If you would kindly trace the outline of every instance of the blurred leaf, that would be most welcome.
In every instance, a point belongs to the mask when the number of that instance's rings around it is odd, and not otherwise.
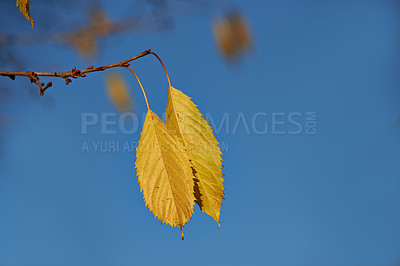
[[[238,14],[236,14],[231,17],[231,24],[233,29],[234,37],[236,41],[236,44],[239,50],[243,51],[251,47],[252,45],[252,40],[248,25],[242,16]]]
[[[97,7],[92,10],[91,9],[90,16],[90,24],[93,25],[105,23],[109,23],[110,21],[105,11],[100,7]]]
[[[97,42],[96,36],[95,36],[90,32],[86,30],[75,30],[70,34],[66,36],[67,41],[75,47],[80,55],[88,57],[91,57],[96,55],[98,51]]]
[[[111,34],[113,31],[113,24],[108,17],[106,13],[101,7],[97,7],[91,11],[89,16],[90,18],[89,24],[89,28],[90,28],[92,33],[97,36],[105,36]]]
[[[235,53],[234,41],[232,29],[230,25],[229,20],[225,18],[223,18],[223,19],[214,24],[214,33],[218,47],[219,47],[220,51],[226,58],[230,58],[234,57]]]
[[[98,36],[106,36],[112,33],[113,26],[104,10],[100,7],[96,7],[92,9],[89,15],[89,19],[88,26],[74,30],[70,34],[66,34],[65,37],[66,42],[73,45],[77,50],[80,55],[87,57],[92,57],[98,54]]]
[[[181,228],[182,240],[183,238],[183,232],[182,228],[190,218],[193,212],[194,201],[193,188],[194,185],[190,163],[187,153],[183,148],[175,136],[170,135],[165,124],[153,111],[149,110],[146,116],[138,147],[136,153],[136,161],[135,165],[141,190],[143,193],[146,204],[156,217],[160,219],[162,223],[170,224],[172,226],[177,226]]]
[[[124,112],[132,110],[132,104],[130,98],[129,91],[126,83],[121,75],[116,73],[111,74],[107,75],[106,79],[108,96],[112,102],[115,106],[121,113]]]
[[[234,13],[226,16],[221,19],[214,24],[214,35],[218,46],[221,53],[228,59],[234,59],[242,54],[252,46],[252,39],[250,31],[248,26],[244,18],[238,13]]]
[[[187,151],[194,171],[193,172],[195,179],[195,194],[196,202],[204,213],[205,212],[215,219],[220,227],[220,221],[219,219],[223,196],[223,184],[222,163],[221,152],[217,141],[214,136],[213,131],[196,106],[186,94],[170,86],[168,93],[168,97],[166,111],[166,120],[167,128],[173,132],[182,143]]]
[[[24,15],[26,19],[30,21],[32,25],[32,29],[33,27],[33,20],[30,16],[29,7],[29,0],[17,0],[16,2],[17,8],[19,5],[19,8],[20,12]]]

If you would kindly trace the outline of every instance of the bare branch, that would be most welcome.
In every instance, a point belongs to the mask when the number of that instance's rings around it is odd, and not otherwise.
[[[7,76],[14,81],[16,76],[25,76],[29,78],[32,83],[36,83],[40,90],[40,95],[44,96],[44,91],[48,89],[48,88],[52,86],[52,82],[48,82],[47,84],[40,82],[39,76],[56,77],[65,79],[67,85],[72,81],[70,78],[86,77],[86,74],[92,72],[103,71],[110,68],[121,67],[127,67],[131,64],[128,63],[147,55],[151,53],[151,48],[135,56],[120,62],[94,68],[93,64],[83,70],[80,70],[75,67],[72,68],[71,71],[61,72],[46,72],[24,71],[0,71],[0,76]]]

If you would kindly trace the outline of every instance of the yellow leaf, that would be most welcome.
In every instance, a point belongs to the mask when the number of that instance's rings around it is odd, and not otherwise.
[[[17,0],[16,2],[17,8],[19,5],[19,8],[20,12],[24,15],[26,19],[30,21],[32,25],[32,29],[33,27],[33,20],[30,16],[29,7],[29,0]]]
[[[165,112],[167,128],[175,133],[188,151],[191,162],[194,169],[193,173],[195,176],[195,199],[202,211],[207,213],[217,221],[220,227],[220,210],[224,193],[222,167],[222,153],[214,136],[213,131],[196,106],[186,94],[170,86],[168,93],[167,107]]]
[[[132,108],[129,92],[127,85],[122,76],[116,73],[115,73],[108,75],[106,79],[108,95],[113,104],[117,107],[120,112],[125,112],[131,110]]]
[[[187,153],[177,138],[169,133],[165,124],[153,111],[149,110],[146,116],[138,147],[136,153],[136,161],[135,165],[141,190],[143,193],[146,204],[156,217],[160,219],[162,223],[180,227],[183,240],[183,232],[182,228],[190,218],[193,212],[194,202],[193,188],[194,184],[189,159]]]

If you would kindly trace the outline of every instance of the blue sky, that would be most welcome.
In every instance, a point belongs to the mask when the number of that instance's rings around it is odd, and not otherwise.
[[[400,128],[397,121],[400,114],[400,2],[387,0],[321,1],[256,1],[236,3],[249,22],[254,38],[254,50],[234,65],[227,64],[218,51],[214,42],[211,25],[212,17],[176,15],[175,29],[155,34],[117,36],[105,41],[100,58],[84,61],[73,51],[60,46],[35,46],[18,48],[29,61],[29,70],[66,70],[75,66],[83,68],[93,63],[100,65],[123,60],[149,48],[158,53],[164,61],[174,86],[191,96],[202,112],[209,114],[216,126],[224,126],[215,136],[225,147],[223,159],[226,191],[221,213],[221,227],[196,207],[192,219],[185,228],[185,242],[180,239],[179,229],[163,225],[146,209],[135,175],[135,151],[96,151],[92,145],[89,152],[82,152],[83,143],[134,143],[138,141],[146,106],[136,81],[128,71],[118,70],[129,82],[139,119],[134,122],[140,129],[131,134],[122,134],[117,116],[110,116],[110,120],[116,121],[116,134],[102,134],[100,124],[88,128],[88,134],[82,134],[82,113],[98,114],[117,112],[106,97],[103,73],[94,73],[83,79],[75,80],[67,87],[62,80],[55,80],[44,98],[1,103],[1,111],[12,120],[5,131],[0,160],[0,265],[258,265],[398,265],[400,261]],[[161,117],[166,105],[167,83],[162,69],[154,57],[145,57],[132,64],[145,87],[152,109]],[[103,4],[112,18],[118,18],[130,4],[122,1],[118,6],[108,1]],[[3,77],[1,85],[29,90],[37,89],[22,79],[19,83]],[[22,19],[14,27],[28,31],[31,25]],[[290,115],[302,128],[298,134],[289,133],[299,129],[289,119]],[[308,134],[308,128],[316,128],[316,133]],[[50,107],[42,103],[50,100],[54,103]],[[269,131],[260,133],[266,126]]]

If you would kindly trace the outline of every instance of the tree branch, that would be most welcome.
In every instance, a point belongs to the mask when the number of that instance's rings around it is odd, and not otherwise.
[[[72,67],[71,71],[61,72],[45,72],[23,71],[0,71],[0,76],[7,76],[14,81],[16,76],[25,76],[29,78],[32,83],[36,83],[40,90],[40,95],[44,96],[44,91],[48,89],[48,88],[52,86],[52,82],[48,82],[47,84],[40,82],[39,76],[56,77],[65,79],[65,83],[68,85],[72,81],[70,78],[86,77],[86,74],[92,72],[103,71],[110,68],[121,67],[127,67],[131,64],[128,63],[147,55],[151,53],[151,49],[149,49],[135,56],[120,62],[94,68],[94,66],[92,65],[83,70],[76,69],[76,67]]]

